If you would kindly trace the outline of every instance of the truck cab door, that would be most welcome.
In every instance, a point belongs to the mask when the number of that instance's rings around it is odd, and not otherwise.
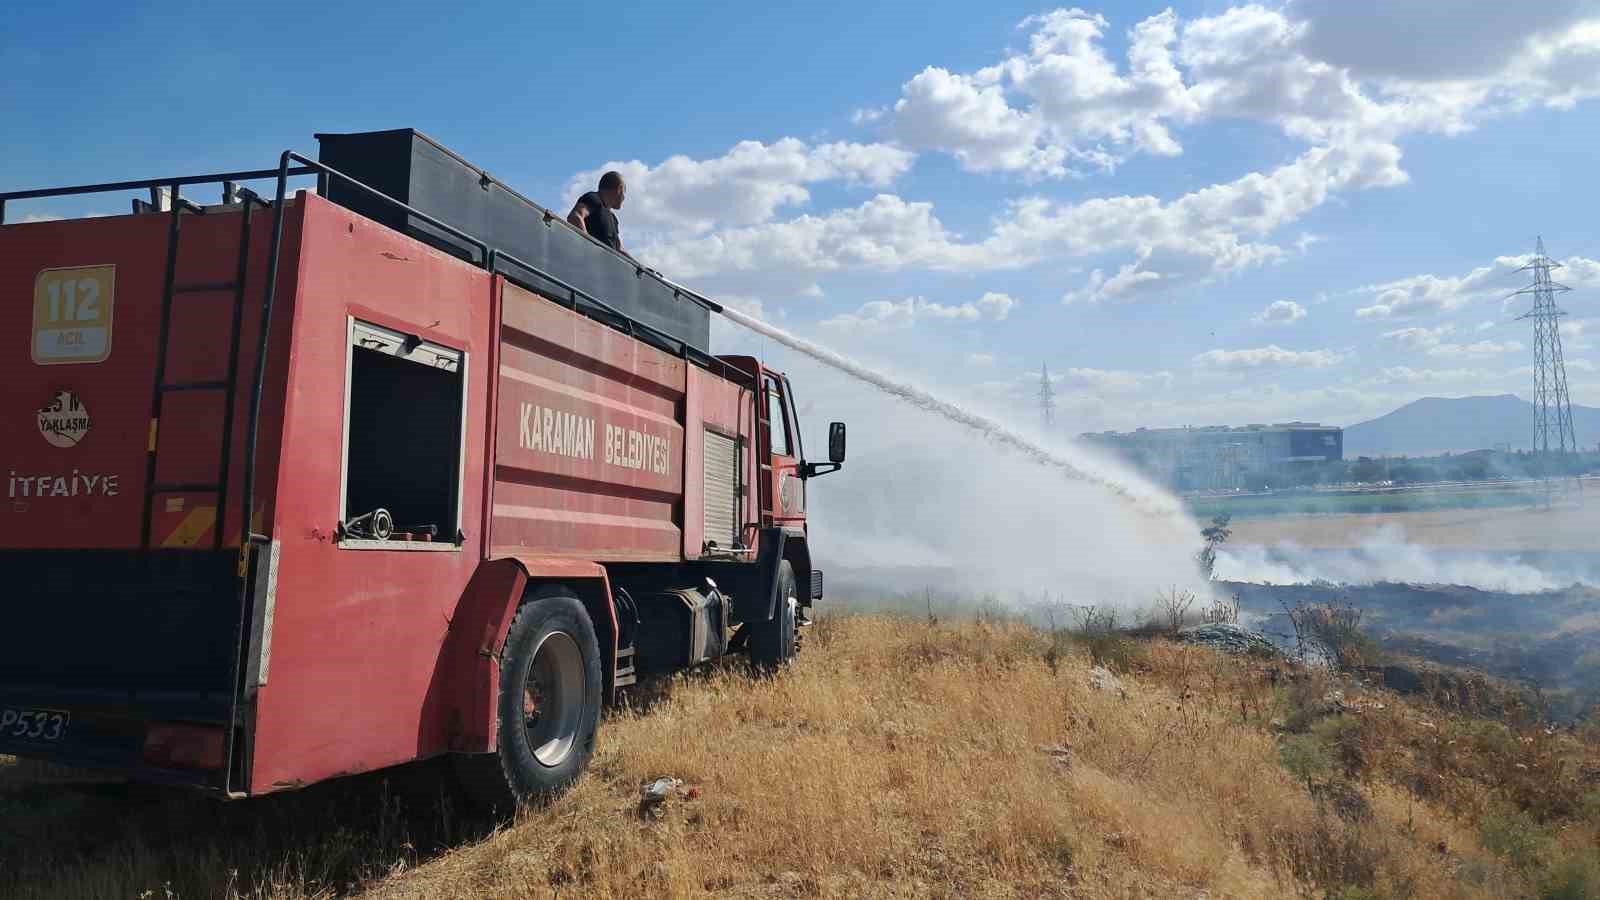
[[[763,373],[759,424],[763,450],[761,457],[762,505],[763,518],[772,525],[801,524],[805,518],[805,496],[803,482],[799,475],[799,454],[798,437],[791,403],[780,380],[771,373]]]

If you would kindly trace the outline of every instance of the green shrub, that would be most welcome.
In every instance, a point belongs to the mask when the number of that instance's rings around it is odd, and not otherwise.
[[[1600,896],[1600,854],[1591,851],[1556,864],[1540,881],[1538,896],[1543,900],[1590,900]]]
[[[1581,814],[1584,820],[1592,822],[1600,822],[1600,791],[1591,791],[1585,794],[1581,806]]]
[[[1548,855],[1554,842],[1546,830],[1524,812],[1512,811],[1489,816],[1480,824],[1480,837],[1484,847],[1520,869],[1531,869],[1537,867]]]
[[[1280,761],[1284,768],[1310,788],[1314,781],[1327,775],[1334,769],[1335,763],[1324,742],[1312,734],[1289,736],[1279,748]]]
[[[1356,719],[1345,715],[1338,715],[1315,722],[1309,732],[1324,745],[1347,777],[1356,778],[1366,768],[1367,762],[1362,740],[1362,723]]]
[[[1089,637],[1086,642],[1093,663],[1118,673],[1125,673],[1131,671],[1137,663],[1145,657],[1145,649],[1137,643],[1124,635],[1101,633]]]

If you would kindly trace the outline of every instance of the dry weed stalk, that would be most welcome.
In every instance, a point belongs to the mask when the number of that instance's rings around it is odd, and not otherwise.
[[[1201,614],[1203,622],[1207,624],[1237,624],[1239,619],[1240,599],[1238,594],[1227,595],[1223,594],[1214,594],[1211,604],[1202,610]]]
[[[1197,595],[1190,591],[1181,591],[1174,586],[1163,594],[1158,595],[1158,610],[1164,617],[1168,631],[1174,634],[1178,633],[1184,625],[1189,610],[1197,600]]]

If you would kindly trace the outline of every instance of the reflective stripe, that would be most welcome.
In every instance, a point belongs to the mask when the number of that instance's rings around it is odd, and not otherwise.
[[[188,513],[174,530],[162,542],[162,547],[188,547],[196,545],[207,531],[216,524],[216,508],[212,506],[197,506]]]

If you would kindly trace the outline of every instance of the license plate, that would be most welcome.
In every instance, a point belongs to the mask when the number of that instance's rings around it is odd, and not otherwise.
[[[66,711],[43,709],[0,707],[0,739],[24,740],[50,743],[60,741],[66,735],[71,715]]]

